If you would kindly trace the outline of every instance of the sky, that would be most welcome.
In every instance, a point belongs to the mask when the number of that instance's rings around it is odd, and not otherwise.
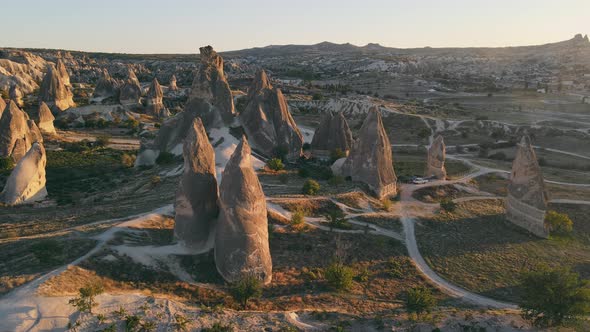
[[[161,0],[157,1],[149,0],[0,0],[1,16],[0,47],[55,48],[73,50],[130,53],[197,53],[199,46],[211,44],[216,50],[224,51],[271,45],[296,44],[314,44],[320,42],[350,43],[361,46],[371,42],[386,46],[406,48],[417,47],[515,46],[541,44],[569,39],[578,33],[590,34],[590,0],[313,0]]]

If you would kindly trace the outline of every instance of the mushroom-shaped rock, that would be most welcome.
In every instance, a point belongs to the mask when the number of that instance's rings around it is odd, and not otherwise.
[[[46,161],[45,149],[41,143],[35,142],[23,158],[19,161],[7,180],[4,189],[0,195],[0,201],[9,205],[15,205],[33,202],[41,200],[47,196],[45,171]]]
[[[547,209],[547,196],[541,169],[539,166],[535,153],[528,136],[523,136],[521,140],[517,145],[517,151],[512,166],[506,204],[507,219],[515,224],[540,237],[547,237],[549,234],[549,230],[545,224],[545,213]]]
[[[177,83],[177,79],[175,75],[173,74],[170,79],[168,90],[171,91],[177,91],[178,89]]]
[[[51,111],[45,102],[41,102],[38,109],[37,118],[37,125],[39,129],[42,133],[49,134],[56,134],[56,132],[53,121],[54,123],[55,118],[51,112]]]
[[[426,177],[434,177],[438,179],[445,179],[447,174],[445,167],[446,149],[443,137],[439,134],[428,149],[426,175]]]
[[[146,95],[146,113],[154,116],[160,118],[168,117],[170,114],[166,108],[163,103],[163,93],[162,88],[157,79],[155,77],[149,87],[148,91]]]
[[[342,113],[333,114],[330,110],[324,116],[315,132],[311,143],[312,155],[317,158],[324,159],[329,159],[334,151],[340,151],[346,155],[348,155],[353,142],[352,134],[347,122]]]
[[[218,197],[218,187],[216,178],[215,159],[215,152],[208,139],[207,134],[201,120],[197,118],[193,122],[188,134],[183,144],[184,170],[176,196],[175,213],[175,225],[174,232],[177,239],[188,247],[201,251],[213,248],[215,222],[219,212],[217,203]]]
[[[128,75],[127,80],[123,84],[120,89],[119,96],[119,100],[122,105],[129,106],[134,106],[139,104],[141,96],[141,88],[138,80],[135,74],[130,67],[128,70]]]
[[[211,46],[200,47],[200,63],[193,81],[188,101],[185,107],[185,111],[191,111],[201,118],[206,128],[215,127],[219,127],[224,124],[231,124],[235,113],[232,95],[223,70],[223,58],[215,52]],[[209,107],[203,107],[203,100],[207,103]]]
[[[397,178],[394,171],[391,146],[389,140],[382,123],[381,114],[376,107],[372,107],[369,112],[360,130],[359,137],[354,143],[350,154],[342,166],[342,171],[343,175],[351,177],[353,181],[358,181],[367,185],[370,190],[380,199],[397,193]]]
[[[282,155],[286,156],[288,160],[295,160],[301,156],[303,143],[303,138],[294,120],[289,111],[287,103],[280,89],[272,87],[264,70],[259,70],[256,74],[255,78],[249,89],[247,106],[240,115],[240,121],[249,140],[254,148],[269,157],[278,155]]]
[[[50,107],[54,107],[61,111],[62,111],[75,106],[73,99],[73,94],[70,88],[66,83],[64,79],[52,65],[48,65],[46,73],[41,84],[39,95],[39,101],[44,102]]]
[[[11,100],[0,118],[0,156],[5,157],[11,157],[16,163],[26,154],[34,142],[42,142],[42,137],[34,121],[30,120],[27,114],[18,108],[18,106]]]
[[[252,166],[250,148],[247,141],[244,137],[241,142],[233,153],[224,170],[220,187],[220,212],[215,239],[215,260],[218,271],[227,282],[234,282],[247,275],[254,275],[266,284],[272,280],[272,261],[269,248],[268,237],[268,222],[265,196],[257,176]]]
[[[93,98],[98,99],[103,99],[117,96],[119,92],[119,86],[118,82],[111,77],[107,69],[104,69],[102,76],[97,82],[96,86],[93,93]]]

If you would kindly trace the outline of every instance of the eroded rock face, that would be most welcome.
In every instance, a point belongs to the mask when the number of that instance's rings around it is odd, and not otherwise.
[[[372,107],[369,112],[359,132],[359,137],[354,143],[350,154],[342,166],[342,172],[344,176],[350,176],[353,181],[358,181],[366,184],[373,193],[380,199],[388,196],[397,195],[397,178],[394,171],[391,146],[387,135],[384,129],[380,113],[377,107]]]
[[[177,91],[178,89],[177,83],[177,79],[175,75],[172,75],[170,79],[169,88],[168,86],[169,91]]]
[[[288,160],[295,160],[300,157],[302,152],[303,138],[296,124],[289,111],[287,103],[280,89],[272,87],[264,70],[259,70],[256,74],[255,78],[248,91],[248,102],[246,107],[240,115],[240,121],[249,140],[254,148],[267,156],[286,155]]]
[[[34,142],[42,142],[42,136],[34,122],[30,120],[27,114],[18,108],[18,106],[11,100],[0,118],[0,156],[7,157],[11,157],[16,163],[24,156],[31,147]]]
[[[208,139],[207,134],[201,120],[197,118],[193,122],[183,146],[184,170],[176,196],[175,212],[176,211],[174,232],[177,239],[189,247],[199,251],[213,248],[215,224],[218,213],[218,187],[216,178],[215,159],[215,152]]]
[[[550,231],[546,226],[544,221],[547,208],[547,196],[541,169],[538,164],[537,158],[528,136],[523,136],[517,147],[516,155],[512,165],[512,170],[508,190],[508,194],[506,206],[507,219],[517,225],[540,237],[548,237]]]
[[[223,59],[215,52],[211,46],[208,46],[199,48],[201,57],[199,66],[194,79],[188,101],[185,107],[185,111],[191,111],[201,118],[206,128],[223,126],[223,124],[231,124],[235,112],[231,90],[224,75],[223,66]],[[207,107],[202,107],[203,101],[210,105]]]
[[[22,107],[24,105],[23,98],[23,94],[17,86],[18,85],[11,85],[9,92],[9,96],[10,100],[14,101],[19,107]]]
[[[158,78],[154,78],[150,86],[146,95],[146,113],[154,116],[160,118],[171,116],[169,112],[166,108],[163,103],[163,93],[162,88],[157,79]]]
[[[0,194],[0,201],[9,205],[15,205],[34,202],[44,199],[47,196],[45,171],[46,163],[46,155],[44,147],[41,143],[35,142],[23,158],[19,161],[7,180],[4,190]]]
[[[62,79],[65,85],[67,86],[71,86],[69,74],[68,73],[65,65],[61,57],[57,59],[56,64],[56,68],[58,75],[63,78]]]
[[[37,125],[39,129],[42,133],[49,134],[56,134],[56,131],[53,122],[55,118],[46,103],[41,102],[38,110],[37,117]]]
[[[267,284],[272,280],[272,260],[270,254],[268,239],[268,222],[265,196],[251,162],[251,151],[247,141],[244,137],[228,162],[224,170],[221,183],[219,204],[220,210],[215,240],[215,258],[217,269],[223,278],[228,282],[234,282],[246,275],[254,275]]]
[[[93,98],[98,99],[104,99],[118,96],[119,90],[119,85],[117,81],[111,77],[107,69],[104,69],[102,77],[98,80],[95,89],[93,93]]]
[[[128,77],[126,81],[121,85],[119,95],[119,100],[122,105],[129,106],[134,106],[139,104],[141,96],[141,88],[138,80],[135,74],[132,69],[128,69]]]
[[[333,151],[339,150],[348,156],[353,141],[352,134],[347,122],[342,113],[333,114],[332,112],[328,111],[323,118],[315,132],[311,143],[312,155],[317,158],[325,159],[329,159]]]
[[[59,109],[57,110],[62,111],[75,106],[73,99],[73,94],[69,85],[66,85],[66,81],[69,82],[69,78],[62,77],[58,70],[49,64],[47,70],[40,87],[39,100],[41,102],[45,102],[49,107]]]
[[[0,97],[0,119],[7,105],[3,98]]]
[[[434,177],[438,179],[445,179],[447,174],[445,167],[446,149],[443,137],[439,134],[428,149],[427,162],[426,177]]]

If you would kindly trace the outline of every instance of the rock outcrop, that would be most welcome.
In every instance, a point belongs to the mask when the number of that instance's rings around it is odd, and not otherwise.
[[[224,170],[220,187],[220,197],[219,201],[220,211],[215,239],[215,260],[218,271],[227,282],[234,282],[246,275],[254,275],[266,284],[272,280],[272,260],[270,254],[268,239],[268,222],[265,196],[257,176],[252,166],[250,148],[247,141],[244,137],[241,142],[233,153]]]
[[[312,155],[317,158],[324,159],[329,159],[334,151],[339,151],[348,156],[353,142],[352,134],[347,122],[342,113],[333,114],[330,110],[324,116],[315,132],[311,143]]]
[[[255,78],[248,91],[248,100],[247,105],[239,117],[240,121],[249,140],[254,148],[269,157],[280,155],[285,156],[289,160],[295,160],[300,157],[302,152],[303,138],[294,120],[291,115],[286,101],[280,89],[272,87],[264,70],[259,70],[256,74]]]
[[[42,133],[49,134],[57,134],[53,123],[55,119],[49,108],[45,102],[41,102],[38,110],[36,122],[39,129]]]
[[[215,152],[208,139],[207,134],[201,120],[197,118],[193,122],[183,146],[184,170],[176,196],[175,213],[175,225],[174,232],[177,239],[188,247],[201,251],[213,248],[215,224],[219,211],[217,203],[218,197],[218,187],[216,178],[215,157]]]
[[[177,79],[175,75],[173,74],[170,79],[169,85],[168,88],[169,91],[177,91],[178,89],[177,83]]]
[[[224,124],[231,124],[235,113],[232,95],[223,70],[223,58],[215,52],[211,46],[200,47],[200,63],[193,81],[191,90],[188,101],[185,106],[185,111],[189,111],[194,113],[201,118],[206,128],[215,127],[220,127]]]
[[[389,196],[397,194],[397,178],[394,171],[392,156],[391,144],[383,126],[381,115],[377,107],[372,107],[363,123],[359,133],[359,137],[354,143],[350,154],[342,166],[342,175],[351,177],[353,181],[358,181],[366,184],[371,191],[380,199]]]
[[[48,65],[46,73],[41,84],[39,95],[39,102],[45,102],[50,107],[62,111],[75,106],[73,99],[73,94],[69,85],[66,85],[66,79],[69,83],[69,77],[65,78],[60,74],[58,70],[51,65]]]
[[[11,100],[0,118],[0,156],[5,157],[11,157],[16,163],[23,157],[35,142],[42,142],[43,140],[40,132],[33,120],[30,120],[27,114],[18,108],[18,106]]]
[[[68,74],[67,70],[63,61],[60,56],[60,58],[58,58],[56,62],[56,66],[57,74],[61,77],[63,81],[66,86],[71,86],[69,74]]]
[[[170,112],[166,108],[163,103],[163,93],[162,88],[157,79],[158,78],[154,78],[149,88],[145,98],[146,104],[146,113],[150,115],[154,116],[158,118],[164,118],[170,116]]]
[[[445,179],[447,174],[445,167],[446,149],[443,137],[440,135],[438,135],[431,145],[428,150],[426,171],[425,174],[426,177],[434,177],[438,179]]]
[[[111,77],[107,69],[104,69],[101,78],[97,82],[93,94],[93,99],[103,99],[115,97],[119,94],[119,85],[117,81]]]
[[[122,105],[127,106],[135,106],[139,105],[141,96],[141,87],[139,82],[133,70],[129,68],[127,78],[120,88],[119,96],[119,100]]]
[[[13,101],[20,107],[22,107],[24,105],[23,98],[23,94],[17,86],[16,84],[12,85],[11,86],[9,92],[9,99]]]
[[[0,119],[7,105],[3,98],[1,96],[0,99]]]
[[[35,142],[23,158],[19,161],[7,180],[4,188],[0,195],[0,201],[9,205],[15,205],[34,202],[44,199],[47,196],[45,171],[46,163],[46,155],[44,147],[40,142]]]
[[[506,206],[507,219],[515,224],[540,237],[548,237],[549,233],[549,229],[545,224],[545,213],[547,209],[547,196],[541,169],[540,168],[535,153],[528,136],[523,136],[517,147],[516,155],[512,165],[512,170],[508,187],[508,192]]]

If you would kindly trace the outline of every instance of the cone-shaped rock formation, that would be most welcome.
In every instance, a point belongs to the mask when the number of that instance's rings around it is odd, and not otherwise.
[[[51,111],[45,102],[41,102],[38,109],[37,118],[36,122],[39,129],[42,133],[49,134],[56,134],[56,132],[53,121],[54,123],[55,118],[51,112]]]
[[[169,85],[168,89],[170,90],[168,91],[177,91],[178,89],[177,83],[177,79],[175,75],[173,74],[170,79]]]
[[[333,114],[331,111],[328,111],[323,118],[315,132],[311,143],[312,155],[317,158],[326,159],[330,158],[332,153],[338,150],[348,155],[353,142],[352,134],[347,122],[342,113]]]
[[[361,182],[367,185],[372,192],[379,198],[383,198],[389,196],[397,194],[397,178],[394,171],[391,146],[383,125],[380,112],[376,107],[372,107],[369,112],[360,130],[359,137],[354,143],[350,154],[342,166],[342,173],[346,176],[351,176],[352,180]]]
[[[176,196],[175,212],[176,211],[174,232],[177,239],[189,247],[199,251],[209,249],[213,247],[215,223],[218,213],[218,187],[216,178],[215,159],[215,152],[208,139],[207,133],[201,121],[198,117],[193,122],[183,146],[184,170]]]
[[[154,116],[160,118],[171,116],[169,112],[166,108],[163,103],[163,93],[162,88],[157,79],[158,78],[154,78],[150,86],[146,95],[146,113]]]
[[[17,106],[21,107],[24,105],[23,98],[23,94],[17,86],[16,84],[12,84],[9,90],[9,99],[13,101],[17,104]]]
[[[190,111],[201,118],[206,128],[215,127],[219,127],[224,124],[231,124],[233,117],[235,111],[231,91],[224,74],[222,57],[215,52],[211,46],[200,47],[200,63],[195,76],[187,104],[185,106],[185,111]]]
[[[512,165],[512,170],[508,187],[508,194],[506,206],[507,217],[509,221],[519,226],[540,237],[547,237],[550,233],[544,222],[547,206],[547,195],[545,189],[544,180],[535,153],[528,136],[523,136],[517,147],[516,155]]]
[[[122,105],[130,106],[134,106],[139,104],[141,96],[141,88],[138,80],[135,74],[130,67],[128,70],[128,75],[127,79],[120,88],[119,96],[119,100]]]
[[[50,107],[62,111],[75,106],[73,99],[73,94],[69,85],[66,85],[66,81],[69,82],[69,77],[64,77],[60,74],[58,69],[54,68],[52,65],[48,65],[46,73],[41,84],[39,95],[39,101],[44,102]],[[64,74],[67,76],[67,72]]]
[[[4,190],[0,194],[0,201],[9,205],[15,205],[37,201],[44,199],[48,195],[45,187],[46,181],[45,173],[46,159],[45,149],[41,143],[35,142],[23,158],[19,161],[7,180]]]
[[[280,89],[272,87],[264,70],[259,70],[256,74],[255,78],[250,87],[248,93],[248,102],[246,107],[240,115],[240,121],[249,140],[254,148],[269,157],[279,155],[282,157],[284,155],[290,160],[294,160],[300,157],[302,152],[303,138],[296,124],[289,111],[287,103]]]
[[[5,157],[11,157],[16,163],[23,157],[35,142],[42,142],[42,137],[40,132],[34,121],[30,120],[27,114],[18,108],[18,106],[11,100],[0,118],[0,156]]]
[[[93,98],[100,99],[115,97],[119,94],[119,85],[117,81],[111,77],[107,69],[104,69],[102,77],[98,80],[95,88],[93,94]]]
[[[217,227],[215,241],[215,258],[217,269],[223,278],[229,282],[234,282],[246,275],[254,275],[265,283],[269,283],[272,278],[272,262],[270,254],[268,239],[268,222],[265,196],[257,176],[252,166],[250,148],[247,141],[244,137],[225,167],[220,187],[220,214]]]
[[[438,179],[445,179],[447,174],[445,167],[446,149],[443,137],[439,134],[428,149],[426,177],[434,177]]]

